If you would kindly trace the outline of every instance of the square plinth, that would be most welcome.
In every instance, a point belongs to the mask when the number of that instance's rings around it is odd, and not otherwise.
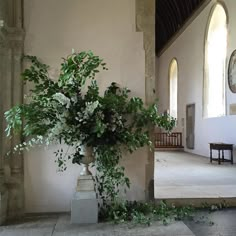
[[[82,191],[80,192],[76,192],[73,197],[71,203],[71,223],[76,224],[94,224],[98,222],[98,202],[97,200],[95,191],[86,192]]]

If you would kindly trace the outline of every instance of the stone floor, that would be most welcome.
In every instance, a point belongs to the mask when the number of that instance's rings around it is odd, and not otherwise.
[[[84,225],[82,226],[70,224],[70,215],[58,215],[27,217],[17,222],[10,222],[6,225],[0,227],[0,236],[114,236],[207,236],[236,236],[236,208],[231,208],[211,213],[207,212],[198,212],[192,221],[183,221],[173,222],[166,226],[159,222],[153,223],[150,227],[146,227],[126,225],[114,225],[110,223],[101,223],[93,225]],[[208,159],[199,156],[178,152],[157,152],[155,159],[155,197],[158,199],[172,199],[200,198],[198,199],[236,197],[236,165],[231,165],[227,163],[219,165],[215,162],[210,164]]]
[[[29,217],[24,219],[20,222],[12,222],[5,226],[0,226],[0,236],[114,236],[187,236],[236,236],[236,226],[235,222],[236,216],[236,209],[224,209],[226,210],[217,211],[212,213],[206,212],[198,212],[192,221],[184,221],[173,222],[166,226],[158,222],[153,223],[150,227],[145,227],[126,225],[114,225],[110,223],[102,223],[91,225],[85,225],[81,226],[77,225],[70,225],[70,215],[58,215],[34,217]]]
[[[171,152],[165,151],[167,152],[155,152],[155,199],[177,199],[196,198],[200,199],[229,198],[236,198],[236,164],[232,165],[229,163],[223,163],[219,166],[217,162],[210,163],[208,158],[188,153],[175,151]]]

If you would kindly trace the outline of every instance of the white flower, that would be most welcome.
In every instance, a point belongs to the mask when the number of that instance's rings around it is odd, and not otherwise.
[[[45,119],[44,120],[43,118],[42,123],[46,125],[50,125],[51,123],[50,119],[48,118]]]
[[[77,96],[75,96],[71,98],[71,101],[75,103],[77,103],[78,99],[77,100]]]
[[[57,122],[55,126],[52,128],[51,133],[55,136],[59,135],[63,130],[63,126],[61,122]]]
[[[69,98],[64,95],[65,94],[60,93],[56,93],[53,95],[53,99],[57,100],[60,104],[65,105],[66,105],[66,108],[69,108],[70,107],[70,103],[71,103]]]
[[[96,102],[88,102],[86,103],[86,107],[84,113],[85,117],[91,116],[94,112],[95,110],[99,105],[99,101],[94,101]]]
[[[73,78],[71,77],[67,82],[68,85],[74,85],[75,83]]]

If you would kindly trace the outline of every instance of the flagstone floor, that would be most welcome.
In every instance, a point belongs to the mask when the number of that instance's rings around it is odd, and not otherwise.
[[[213,199],[236,198],[236,164],[232,165],[229,163],[223,163],[219,166],[217,162],[210,163],[208,158],[188,153],[175,151],[155,152],[155,199],[192,199],[196,198],[201,199]]]
[[[102,223],[91,225],[74,225],[70,224],[70,215],[63,214],[57,215],[26,217],[16,222],[8,222],[8,224],[0,227],[0,236],[114,236],[207,236],[236,236],[236,208],[231,208],[211,213],[204,211],[198,212],[192,221],[183,221],[173,222],[166,226],[159,222],[154,222],[150,227],[126,225],[115,225],[111,223]],[[210,164],[208,159],[203,157],[181,152],[156,152],[155,157],[155,197],[158,199],[165,199],[198,198],[202,199],[209,198],[236,198],[236,165],[225,164],[219,165],[215,162]]]
[[[224,209],[226,210],[217,211],[212,213],[202,212],[197,213],[193,220],[189,221],[184,221],[173,222],[166,226],[158,222],[153,223],[150,227],[125,225],[116,225],[109,223],[102,223],[91,225],[85,225],[81,226],[77,225],[70,225],[70,215],[57,215],[34,217],[27,217],[17,222],[11,222],[7,225],[0,227],[0,236],[236,236],[236,226],[235,222],[236,216],[236,209]]]

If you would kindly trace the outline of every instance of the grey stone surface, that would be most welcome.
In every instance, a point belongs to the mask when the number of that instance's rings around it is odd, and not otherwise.
[[[5,111],[9,109],[13,105],[22,103],[23,97],[23,81],[19,79],[22,71],[22,62],[21,58],[23,53],[24,39],[22,1],[3,0],[5,1],[0,1],[0,9],[1,20],[3,20],[3,26],[0,30],[0,59],[1,63],[0,70],[0,79],[1,87],[0,100],[3,101],[0,108],[0,130],[4,130],[6,126],[6,121],[3,117]],[[15,145],[21,141],[21,136],[14,134],[11,139],[7,138],[5,132],[1,132],[0,137],[0,148],[1,146],[0,155],[0,188],[6,188],[7,194],[7,198],[5,203],[1,200],[0,221],[4,221],[5,216],[2,210],[7,207],[7,218],[18,217],[23,216],[24,204],[24,179],[23,166],[24,164],[22,155],[15,156],[11,153],[6,159],[6,153],[12,150]],[[8,166],[10,175],[6,175],[5,170]]]
[[[83,192],[76,192],[71,202],[71,223],[76,224],[93,224],[98,222],[98,202],[96,198],[96,195],[94,191],[87,192],[81,191]]]
[[[165,226],[158,222],[153,223],[150,227],[142,226],[136,226],[123,224],[121,225],[115,225],[111,223],[104,223],[89,225],[71,225],[68,217],[64,216],[66,217],[60,218],[55,229],[53,236],[61,236],[68,235],[72,236],[76,235],[91,236],[108,236],[112,235],[117,236],[146,236],[163,235],[163,236],[167,235],[172,236],[170,235],[177,236],[190,236],[194,235],[188,227],[182,222],[175,222],[167,226]]]
[[[211,164],[208,158],[193,154],[183,152],[159,151],[155,153],[155,199],[202,199],[202,202],[206,202],[206,199],[235,198],[236,194],[236,165],[232,165],[227,163],[219,165],[215,162]]]
[[[6,229],[1,232],[0,231],[0,236],[51,236],[52,234],[52,229]]]
[[[96,195],[95,191],[80,191],[82,192],[77,192],[74,194],[74,198],[73,199],[77,200],[82,199],[86,199],[84,200],[89,199],[96,199]]]
[[[94,187],[94,182],[92,176],[93,175],[83,175],[85,176],[80,176],[77,182],[77,189],[78,193],[80,191],[94,191],[95,185]]]
[[[196,236],[235,236],[236,234],[236,210],[234,209],[226,209],[222,210],[213,212],[199,212],[195,217],[193,221],[185,221],[185,223],[192,231]]]
[[[3,190],[0,193],[0,225],[1,225],[5,222],[7,215],[7,208],[8,192]]]
[[[156,0],[135,0],[135,4],[136,32],[143,32],[143,44],[145,55],[145,103],[148,104],[153,103],[157,97],[155,91],[157,90],[156,83],[156,69],[155,65],[156,60],[155,49],[155,6]],[[150,187],[153,180],[154,172],[154,158],[153,153],[146,149],[146,155],[148,156],[146,165],[145,166],[145,200],[151,200],[154,198],[152,189],[154,187]],[[125,167],[127,171],[127,167],[125,166]]]
[[[51,236],[58,220],[58,216],[54,216],[46,217],[42,216],[44,217],[27,217],[20,221],[12,221],[7,224],[7,225],[0,227],[0,236]]]
[[[185,221],[173,222],[166,226],[159,222],[154,222],[150,227],[142,226],[138,226],[123,224],[115,225],[111,223],[104,223],[83,225],[73,224],[70,223],[70,214],[46,217],[25,218],[20,222],[12,222],[5,226],[0,226],[0,236],[236,236],[236,226],[235,222],[236,216],[236,209],[227,209],[210,213],[206,211],[202,211],[197,213],[193,221]]]

